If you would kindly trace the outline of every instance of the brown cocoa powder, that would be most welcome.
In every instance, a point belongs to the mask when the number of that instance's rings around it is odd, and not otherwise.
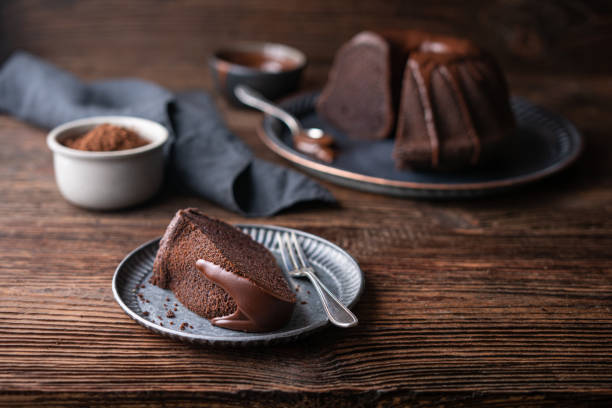
[[[102,124],[97,126],[85,134],[76,137],[70,138],[62,142],[66,146],[74,149],[88,151],[116,151],[130,149],[143,146],[150,143],[150,142],[142,137],[137,133],[132,130],[125,128],[109,124]]]

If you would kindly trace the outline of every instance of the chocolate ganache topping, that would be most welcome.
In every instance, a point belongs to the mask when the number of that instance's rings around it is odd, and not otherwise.
[[[256,285],[248,279],[232,273],[210,262],[201,259],[196,262],[197,268],[210,280],[218,285],[228,292],[237,305],[236,311],[230,315],[213,318],[211,321],[213,325],[229,329],[250,332],[262,332],[275,330],[283,326],[290,318],[293,310],[294,304],[279,298]]]

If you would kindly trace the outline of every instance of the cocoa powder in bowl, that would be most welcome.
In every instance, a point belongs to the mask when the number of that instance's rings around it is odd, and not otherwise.
[[[125,150],[140,147],[150,143],[151,142],[142,137],[137,133],[132,130],[122,127],[109,124],[102,124],[95,127],[85,134],[63,140],[62,144],[73,149],[88,151],[114,151]]]

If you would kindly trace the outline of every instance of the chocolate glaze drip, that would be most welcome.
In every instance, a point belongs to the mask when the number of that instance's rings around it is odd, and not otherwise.
[[[196,262],[196,267],[211,281],[223,288],[233,299],[237,305],[236,311],[229,315],[211,319],[213,325],[224,328],[248,332],[263,332],[279,329],[289,321],[295,304],[279,299],[256,285],[248,279],[232,273],[210,262],[201,259]]]

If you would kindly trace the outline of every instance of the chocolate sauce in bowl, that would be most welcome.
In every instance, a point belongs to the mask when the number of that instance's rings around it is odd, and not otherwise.
[[[234,51],[223,51],[218,53],[218,58],[222,60],[230,63],[247,67],[267,72],[279,72],[292,70],[298,67],[299,62],[290,58],[284,58],[280,56],[274,56],[258,52]]]

